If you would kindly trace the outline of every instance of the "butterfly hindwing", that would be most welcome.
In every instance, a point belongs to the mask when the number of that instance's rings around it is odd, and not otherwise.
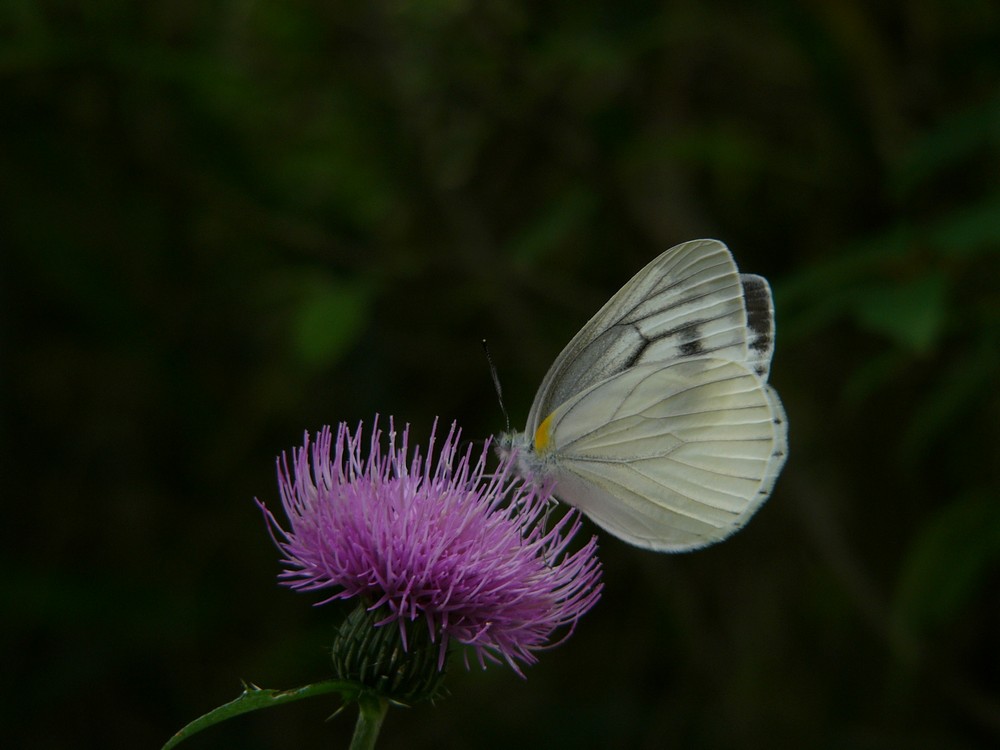
[[[637,365],[578,394],[552,414],[549,439],[558,497],[578,507],[601,526],[634,545],[665,551],[688,550],[718,541],[738,529],[766,497],[759,491],[776,476],[774,450],[785,438],[775,425],[775,404],[757,376],[745,365],[715,358],[700,358],[671,364]]]

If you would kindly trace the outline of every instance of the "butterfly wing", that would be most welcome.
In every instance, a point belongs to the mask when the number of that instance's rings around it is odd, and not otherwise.
[[[761,276],[750,274],[741,274],[740,279],[743,290],[743,297],[746,316],[747,346],[747,361],[762,380],[767,380],[769,373],[775,338],[774,311],[771,292],[768,282]]]
[[[594,384],[637,365],[709,356],[739,362],[748,360],[748,339],[774,341],[771,308],[769,287],[760,276],[741,276],[727,247],[717,240],[695,240],[672,247],[648,264],[615,294],[567,345],[547,372],[529,413],[526,435],[533,436],[540,422],[557,407]],[[755,301],[750,316],[754,330],[749,330],[745,294],[750,287]],[[769,347],[756,358],[770,364]]]
[[[631,544],[661,551],[683,551],[718,542],[742,527],[766,499],[783,464],[786,450],[786,420],[776,395],[748,365],[717,358],[705,357],[673,363],[638,365],[621,372],[568,399],[542,427],[546,444],[538,459],[555,478],[557,496],[586,513],[595,523]]]

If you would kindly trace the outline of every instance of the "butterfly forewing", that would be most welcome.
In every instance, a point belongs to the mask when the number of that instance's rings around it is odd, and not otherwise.
[[[697,240],[675,246],[652,261],[611,298],[569,343],[553,364],[543,381],[529,414],[527,433],[533,434],[539,423],[558,406],[588,387],[634,366],[710,355],[721,359],[744,361],[747,356],[747,320],[740,277],[729,250],[723,243],[713,240]]]
[[[770,286],[762,276],[741,273],[740,278],[742,284],[747,323],[747,361],[762,380],[767,380],[774,346],[774,312]]]

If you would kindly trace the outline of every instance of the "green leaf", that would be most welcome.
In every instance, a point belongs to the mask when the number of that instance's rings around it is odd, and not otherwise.
[[[1000,250],[1000,192],[990,195],[985,199],[949,213],[928,227],[927,238],[929,243],[938,249],[942,256],[953,258],[970,258]]]
[[[895,612],[901,623],[919,634],[934,630],[956,618],[966,604],[974,599],[990,570],[1000,564],[1000,506],[990,492],[960,499],[946,506],[920,529],[911,545],[902,567],[895,599]]]
[[[898,377],[912,365],[912,355],[897,348],[887,348],[859,362],[844,386],[843,397],[845,403],[857,408],[863,408],[866,404],[866,400],[872,397],[879,390]]]
[[[528,266],[532,266],[563,242],[580,230],[594,209],[596,201],[594,194],[588,190],[580,187],[572,187],[545,206],[544,211],[520,231],[509,243],[508,251],[518,262]]]
[[[211,711],[188,724],[180,730],[164,745],[162,750],[169,750],[195,734],[211,726],[239,715],[253,711],[282,705],[296,701],[339,691],[345,701],[355,701],[362,691],[362,686],[356,682],[341,680],[329,680],[322,682],[288,690],[263,689],[253,685],[244,685],[244,691],[238,698]]]
[[[943,274],[935,273],[902,282],[874,286],[858,295],[853,312],[859,324],[872,331],[885,335],[903,347],[922,353],[928,351],[938,340],[943,330],[947,312],[946,304],[947,280]]]
[[[853,314],[858,305],[859,297],[873,293],[870,287],[865,288],[861,286],[866,280],[884,276],[888,269],[897,268],[913,252],[913,229],[902,223],[863,241],[853,243],[824,261],[802,269],[793,276],[782,280],[774,285],[775,304],[782,316],[781,339],[785,342],[793,342],[813,336],[830,325],[835,321]],[[885,287],[878,286],[876,292]]]
[[[985,336],[978,346],[971,347],[961,356],[953,360],[948,367],[940,368],[935,379],[935,387],[920,401],[915,404],[904,434],[898,445],[899,456],[910,466],[915,467],[937,439],[963,429],[962,415],[977,409],[992,394],[1000,372],[1000,358],[996,350],[995,338]]]
[[[944,170],[973,158],[978,151],[998,144],[1000,129],[1000,96],[993,96],[966,109],[945,118],[915,142],[890,176],[890,186],[899,195],[904,196],[913,192],[915,188],[929,183]]]
[[[369,285],[360,283],[350,283],[328,279],[318,279],[307,285],[303,290],[293,322],[293,341],[298,354],[306,364],[320,366],[335,363],[360,337],[367,322],[371,303],[372,291]]]

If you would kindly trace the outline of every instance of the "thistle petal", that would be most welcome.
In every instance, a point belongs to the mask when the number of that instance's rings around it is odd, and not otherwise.
[[[277,460],[279,492],[289,526],[287,531],[260,501],[272,537],[284,556],[280,582],[297,591],[329,591],[319,604],[356,597],[381,614],[380,626],[396,621],[405,645],[408,623],[423,622],[439,649],[439,669],[452,640],[472,647],[480,664],[504,661],[521,675],[520,666],[536,662],[535,652],[550,645],[555,632],[564,627],[570,635],[580,617],[596,604],[603,587],[595,537],[573,552],[567,550],[581,523],[574,509],[547,528],[549,492],[521,480],[506,457],[494,471],[488,471],[489,440],[477,457],[470,446],[460,452],[460,430],[453,423],[440,447],[436,445],[436,424],[425,456],[409,448],[408,425],[399,436],[390,418],[387,447],[375,420],[366,456],[362,455],[362,424],[352,431],[342,422],[335,432],[325,426],[312,443],[307,432],[301,447]]]

